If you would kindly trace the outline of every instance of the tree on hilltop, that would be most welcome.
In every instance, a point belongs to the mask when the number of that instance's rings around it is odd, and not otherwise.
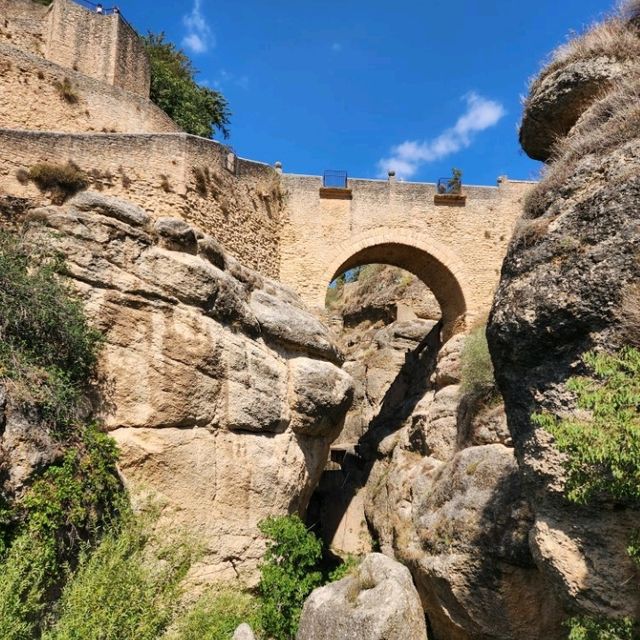
[[[174,44],[166,40],[164,33],[154,34],[150,32],[142,38],[150,61],[151,71],[151,100],[171,117],[174,122],[188,133],[212,139],[217,129],[226,138],[229,134],[228,127],[231,114],[226,100],[221,93],[198,84],[195,79],[196,71],[189,57]]]

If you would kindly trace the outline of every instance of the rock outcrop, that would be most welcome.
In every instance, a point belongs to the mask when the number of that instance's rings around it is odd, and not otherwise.
[[[385,325],[377,313],[365,313],[372,296],[354,284],[347,298],[359,300],[366,309],[359,314],[349,306],[350,315],[359,319],[359,324],[345,327],[340,337],[347,356],[345,366],[356,380],[355,400],[341,438],[350,437],[352,445],[340,463],[332,466],[321,483],[328,512],[342,504],[345,516],[332,541],[340,551],[351,525],[357,531],[357,512],[364,512],[368,527],[383,553],[405,564],[413,575],[433,637],[439,640],[505,639],[515,638],[533,640],[560,636],[561,613],[536,566],[527,541],[534,520],[526,500],[502,403],[464,392],[461,385],[462,350],[467,337],[460,333],[441,345],[441,326],[434,320],[395,321]],[[388,307],[385,291],[397,303],[412,307],[383,282],[373,285],[375,309]]]
[[[82,193],[61,207],[47,206],[26,213],[26,240],[63,253],[70,277],[84,301],[88,317],[105,335],[100,365],[102,389],[98,412],[120,447],[120,469],[135,498],[151,493],[162,507],[161,524],[189,531],[205,552],[190,576],[195,583],[238,578],[251,582],[264,547],[256,525],[265,516],[295,512],[303,513],[327,460],[330,442],[339,434],[352,394],[352,379],[339,368],[340,355],[323,325],[306,311],[292,291],[241,266],[210,238],[178,219],[160,218],[154,221],[136,206],[92,193]],[[24,431],[15,424],[16,439]]]
[[[526,102],[520,130],[520,143],[529,156],[538,160],[547,161],[552,156],[554,145],[568,134],[585,110],[602,96],[602,92],[632,71],[637,62],[637,57],[640,53],[640,29],[621,17],[614,17],[590,30],[561,47],[553,54],[551,63],[543,69],[537,78],[532,82]]]
[[[401,561],[411,570],[435,639],[462,640],[515,638],[533,640],[560,636],[560,613],[535,564],[527,542],[533,519],[525,497],[502,406],[464,393],[460,386],[459,352],[465,337],[457,336],[443,346],[437,358],[426,355],[412,367],[414,382],[396,406],[374,420],[368,439],[378,444],[366,484],[365,513],[383,552]],[[396,422],[393,415],[405,418]]]
[[[297,640],[426,640],[427,636],[424,614],[409,571],[400,564],[381,554],[369,554],[353,572],[341,580],[315,590],[306,601],[302,613]]]
[[[640,67],[637,56],[623,65],[611,54],[604,70],[602,59],[593,60],[578,47],[574,66],[579,65],[585,73],[573,76],[574,89],[567,94],[554,71],[534,83],[525,114],[525,129],[535,118],[544,134],[558,134],[550,124],[557,112],[572,111],[571,126],[565,127],[544,178],[528,198],[517,236],[512,241],[503,269],[488,329],[489,342],[521,473],[524,493],[532,509],[533,527],[528,541],[537,567],[568,613],[598,616],[640,618],[638,570],[625,552],[631,531],[640,527],[640,512],[603,496],[586,508],[571,504],[565,498],[565,460],[554,445],[554,438],[532,420],[532,414],[543,411],[562,416],[576,410],[575,396],[567,386],[568,378],[583,373],[582,356],[590,349],[615,350],[640,332],[640,325],[625,326],[625,306],[638,306],[637,284],[640,278],[640,128]],[[640,45],[638,27],[628,27],[626,36],[637,49]],[[548,120],[537,118],[537,105],[545,103]],[[538,158],[536,150],[525,144],[525,151]],[[608,44],[620,52],[621,41]],[[591,100],[581,99],[587,92]]]

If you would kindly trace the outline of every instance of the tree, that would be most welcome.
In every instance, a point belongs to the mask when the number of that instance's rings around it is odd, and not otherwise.
[[[143,39],[150,62],[151,70],[151,100],[169,115],[173,121],[188,133],[212,139],[217,128],[226,139],[229,133],[227,127],[230,121],[230,113],[227,101],[222,94],[209,88],[198,85],[195,78],[197,72],[188,56],[172,43],[167,41],[164,33],[157,34],[149,33]]]

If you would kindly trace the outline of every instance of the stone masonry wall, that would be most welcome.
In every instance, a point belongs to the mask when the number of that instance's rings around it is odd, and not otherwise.
[[[44,29],[45,19],[49,11],[48,7],[39,4],[31,0],[0,0],[0,43],[6,43],[25,51],[44,56]]]
[[[70,0],[55,0],[50,7],[44,7],[30,0],[0,0],[0,43],[9,44],[23,51],[46,58],[66,69],[75,71],[145,98],[149,97],[150,79],[149,62],[139,37],[120,15],[104,15],[98,14]]]
[[[278,277],[280,258],[279,242],[282,204],[278,174],[268,165],[238,159],[235,173],[226,169],[228,149],[216,142],[182,134],[128,135],[116,134],[63,134],[7,130],[0,130],[0,193],[21,196],[40,197],[39,190],[31,183],[23,183],[18,179],[19,170],[27,170],[37,162],[65,163],[71,160],[90,175],[91,188],[132,201],[154,216],[176,216],[194,224],[216,238],[230,253],[244,264],[269,277]]]
[[[280,279],[298,291],[308,305],[323,307],[327,285],[341,270],[369,262],[387,261],[414,272],[428,284],[438,298],[445,316],[449,305],[454,320],[459,312],[460,287],[469,320],[488,312],[508,243],[522,208],[522,200],[532,183],[502,180],[499,187],[463,187],[467,198],[465,207],[434,204],[435,185],[373,180],[348,180],[353,199],[329,199],[320,197],[321,177],[284,175],[283,185],[287,194],[287,209],[282,235],[282,263]],[[386,253],[373,248],[387,245]],[[353,255],[359,256],[356,262],[350,260]]]
[[[148,100],[75,71],[62,68],[35,55],[24,52],[0,42],[0,127],[7,128],[65,132],[121,132],[125,133],[180,132],[179,127],[160,109]],[[59,89],[66,78],[76,98],[75,102],[65,99]]]

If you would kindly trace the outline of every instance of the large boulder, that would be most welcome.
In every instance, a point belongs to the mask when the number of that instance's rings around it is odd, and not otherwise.
[[[629,11],[612,17],[558,48],[553,54],[550,62],[531,83],[529,94],[525,101],[525,107],[520,130],[520,143],[527,154],[534,159],[548,161],[554,153],[555,145],[568,135],[583,113],[620,79],[626,77],[635,68],[640,50],[640,28],[637,21],[628,19],[638,12],[630,7],[632,3],[627,3]]]
[[[424,613],[409,571],[400,564],[381,554],[374,553],[367,556],[357,568],[343,579],[315,590],[305,601],[296,640],[426,640],[427,634]]]
[[[335,364],[341,358],[325,327],[310,315],[293,292],[244,267],[223,252],[215,241],[179,219],[164,217],[155,222],[143,211],[127,203],[93,193],[83,193],[64,206],[35,209],[27,214],[26,241],[51,247],[65,256],[69,277],[83,299],[89,320],[105,334],[100,361],[101,394],[96,409],[120,447],[120,470],[136,502],[151,494],[162,510],[159,526],[188,531],[203,549],[202,559],[192,571],[191,580],[203,583],[240,578],[252,584],[265,546],[257,522],[272,514],[303,513],[325,465],[331,442],[339,432],[352,396],[352,379]],[[3,443],[13,442],[14,476],[40,464],[42,455],[50,455],[49,445],[13,418]]]
[[[530,545],[537,566],[568,612],[599,616],[639,618],[640,602],[636,569],[626,550],[631,532],[640,527],[640,510],[602,495],[595,503],[585,507],[570,503],[565,496],[565,458],[556,447],[553,437],[532,418],[538,412],[570,416],[576,409],[576,399],[567,383],[571,377],[586,372],[581,359],[589,349],[614,350],[637,337],[640,325],[625,326],[625,307],[638,304],[637,285],[640,278],[640,211],[640,66],[637,59],[619,71],[625,77],[603,87],[589,104],[578,103],[577,122],[560,143],[541,183],[532,191],[505,261],[488,328],[489,343],[524,484],[523,488],[534,513]]]

